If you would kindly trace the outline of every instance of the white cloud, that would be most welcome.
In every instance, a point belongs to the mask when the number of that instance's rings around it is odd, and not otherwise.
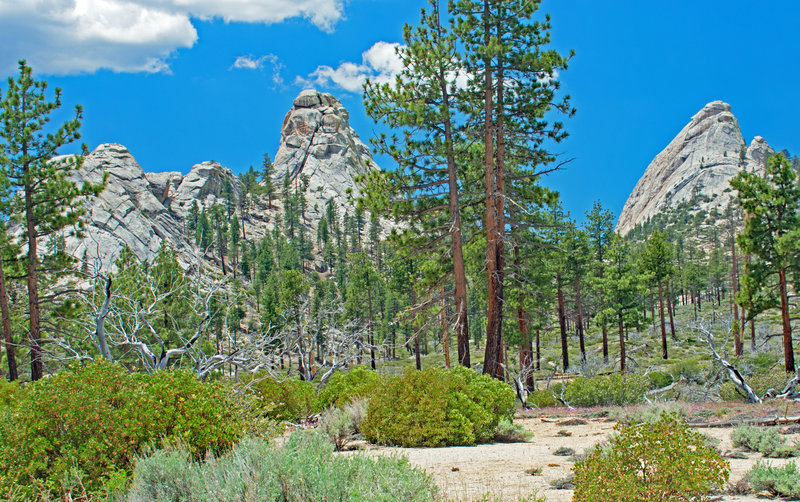
[[[307,78],[297,77],[296,83],[308,87],[318,86],[322,87],[337,86],[349,92],[360,92],[364,83],[368,78],[379,83],[385,83],[393,81],[395,77],[403,68],[402,62],[395,51],[401,44],[379,41],[366,51],[362,53],[362,63],[344,62],[335,68],[325,65],[319,66],[316,70],[309,74]]]
[[[168,60],[178,49],[192,48],[198,37],[191,18],[208,19],[220,18],[227,22],[276,23],[295,17],[306,18],[323,31],[331,31],[336,22],[343,17],[343,0],[0,0],[0,73],[13,73],[17,59],[25,58],[38,73],[53,74],[70,74],[95,71],[102,68],[120,72],[169,72]]]
[[[282,86],[284,82],[281,73],[284,67],[283,63],[281,63],[276,55],[272,54],[268,54],[263,56],[257,57],[250,55],[237,57],[230,69],[263,70],[266,64],[269,63],[272,71],[272,81],[277,86]]]

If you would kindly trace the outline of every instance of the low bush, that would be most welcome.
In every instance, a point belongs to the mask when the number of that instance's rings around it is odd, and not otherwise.
[[[732,431],[731,436],[733,445],[737,447],[742,447],[750,451],[762,453],[765,457],[780,458],[792,457],[795,453],[795,449],[785,444],[785,438],[779,434],[777,430],[773,428],[762,428],[754,426],[742,426]]]
[[[753,490],[758,491],[767,491],[774,495],[796,499],[800,498],[800,471],[797,467],[796,463],[793,461],[781,467],[774,467],[766,463],[757,462],[748,474],[748,480]]]
[[[531,392],[528,396],[527,401],[527,406],[537,408],[555,407],[560,405],[555,396],[560,394],[563,389],[563,384],[556,384],[550,389],[542,389]]]
[[[505,417],[501,419],[496,428],[493,439],[498,442],[512,443],[517,442],[525,442],[529,440],[533,437],[533,433],[525,430],[524,427],[518,424],[514,424],[512,420]]]
[[[583,407],[636,404],[642,402],[644,394],[649,388],[649,384],[647,380],[639,375],[632,374],[622,375],[616,373],[605,376],[599,376],[591,378],[579,377],[568,383],[564,395],[564,400],[572,406]]]
[[[218,384],[200,382],[192,374],[180,371],[165,371],[151,375],[130,373],[119,365],[98,363],[64,372],[28,385],[17,406],[5,406],[0,411],[0,498],[16,493],[15,497],[28,500],[42,498],[43,494],[60,495],[64,484],[79,477],[83,486],[91,493],[104,492],[111,479],[118,479],[131,469],[134,457],[147,446],[158,441],[183,441],[191,455],[201,457],[208,451],[221,451],[240,437],[243,430],[241,418],[227,391]]]
[[[650,390],[656,389],[660,389],[666,387],[670,385],[676,381],[669,373],[661,371],[653,371],[646,375],[648,382]]]
[[[431,368],[421,371],[409,370],[403,376],[386,379],[371,399],[362,426],[362,433],[366,439],[374,443],[407,446],[423,446],[470,445],[491,439],[500,420],[505,417],[511,419],[514,410],[515,396],[509,385],[461,366],[450,370]]]
[[[656,423],[665,414],[671,414],[682,417],[686,417],[687,413],[683,405],[673,401],[668,402],[657,403],[650,405],[645,405],[635,408],[618,408],[612,409],[609,415],[612,419],[625,424]]]
[[[331,407],[323,411],[319,417],[318,426],[318,430],[330,440],[337,451],[342,451],[351,440],[355,438],[360,431],[363,420],[366,413],[367,405],[366,399],[361,398],[346,404],[341,408]]]
[[[345,373],[337,372],[330,378],[324,388],[318,393],[315,406],[317,410],[321,410],[333,406],[341,407],[347,403],[359,398],[369,398],[375,390],[380,385],[382,378],[378,373],[363,366],[357,366]]]
[[[669,372],[674,378],[676,381],[682,377],[689,382],[702,382],[704,379],[703,374],[705,371],[705,367],[697,359],[684,359],[686,360],[681,360],[671,365]]]
[[[187,500],[195,502],[259,502],[267,500],[290,502],[364,501],[434,501],[437,494],[432,478],[425,473],[411,467],[405,458],[389,457],[370,458],[363,455],[333,456],[333,447],[318,433],[311,431],[294,432],[284,446],[275,446],[259,439],[245,439],[223,456],[209,458],[205,463],[197,463],[183,448],[160,450],[137,462],[133,483],[127,498],[128,502],[144,502],[168,500]]]
[[[784,388],[788,380],[786,374],[781,371],[766,373],[756,373],[746,376],[745,380],[748,384],[758,396],[764,396],[768,390],[773,389],[780,391]],[[725,401],[745,400],[746,396],[728,379],[720,385],[719,394],[721,399]]]
[[[268,417],[280,421],[298,422],[314,413],[315,390],[312,384],[295,378],[289,378],[282,380],[278,380],[266,374],[261,373],[246,377],[241,380],[242,387],[248,391],[254,414]]]
[[[9,382],[0,376],[0,408],[8,406],[16,406],[27,397],[28,391],[27,393],[28,387],[21,386],[17,381],[13,382]]]
[[[573,501],[578,502],[649,502],[653,501],[674,502],[700,499],[713,489],[722,486],[729,477],[729,465],[715,450],[704,445],[705,438],[700,434],[689,429],[683,420],[673,415],[664,415],[657,423],[616,427],[620,433],[610,438],[608,447],[597,445],[585,461],[575,464],[575,489]]]

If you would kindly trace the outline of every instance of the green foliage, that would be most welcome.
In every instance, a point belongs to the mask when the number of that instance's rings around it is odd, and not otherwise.
[[[29,386],[24,387],[20,385],[18,381],[9,382],[4,378],[0,378],[0,409],[7,407],[12,407],[17,406],[27,398],[29,393]]]
[[[767,491],[774,495],[796,499],[800,498],[800,470],[798,470],[796,463],[793,461],[781,467],[773,467],[767,463],[757,462],[756,464],[747,475],[749,481],[754,491]]]
[[[742,426],[734,430],[731,434],[731,438],[734,446],[761,453],[766,457],[779,458],[791,457],[795,454],[794,448],[790,447],[785,444],[785,438],[779,434],[777,430],[773,428],[762,428],[754,426]]]
[[[575,464],[575,502],[673,502],[702,499],[711,489],[722,486],[729,476],[729,464],[714,450],[706,446],[703,435],[689,429],[684,422],[673,415],[664,415],[657,423],[634,426],[617,426],[619,434],[611,438],[609,447],[597,446],[586,460]]]
[[[773,389],[779,391],[783,389],[787,382],[787,375],[781,371],[774,371],[765,373],[755,373],[746,377],[746,382],[758,396],[764,396],[768,390]],[[719,393],[721,399],[728,401],[737,400],[746,400],[746,398],[730,380],[726,380],[720,387]]]
[[[504,383],[461,366],[450,370],[431,368],[421,371],[408,370],[403,376],[387,379],[373,396],[368,407],[367,415],[362,425],[362,432],[365,438],[374,443],[407,446],[421,446],[470,445],[491,439],[499,422],[504,417],[509,418],[513,415],[515,399],[514,392]]]
[[[184,442],[192,455],[201,456],[208,451],[219,451],[229,446],[242,434],[243,426],[227,391],[218,384],[200,382],[192,375],[183,371],[161,372],[151,375],[130,373],[120,366],[106,363],[97,363],[85,367],[59,373],[51,378],[39,381],[22,394],[18,406],[7,406],[0,410],[0,479],[2,493],[10,492],[16,484],[29,498],[37,485],[55,495],[60,493],[62,479],[71,472],[81,471],[87,491],[99,490],[107,479],[116,472],[131,469],[134,457],[147,445],[160,440]]]
[[[328,381],[325,387],[318,393],[315,405],[315,409],[319,410],[333,406],[341,407],[357,398],[369,398],[381,384],[382,378],[378,373],[362,366],[351,368],[347,373],[339,372],[335,373]]]
[[[242,378],[242,383],[252,394],[255,413],[278,420],[296,422],[305,418],[314,412],[315,391],[312,384],[295,378],[290,378],[280,381],[262,373]]]
[[[510,443],[515,442],[525,442],[533,437],[533,433],[525,430],[522,425],[513,423],[511,419],[505,417],[500,420],[497,426],[494,435],[494,441]]]
[[[328,408],[321,413],[318,422],[318,430],[328,438],[333,443],[336,450],[340,451],[344,449],[348,442],[354,438],[361,428],[361,424],[366,413],[367,405],[367,401],[363,399],[360,399],[346,404],[342,407],[334,407]]]
[[[555,385],[553,389],[542,389],[529,393],[527,400],[527,406],[538,408],[555,407],[560,404],[553,395],[554,391],[558,396],[561,386],[559,385],[557,389]]]
[[[209,459],[203,464],[194,463],[184,449],[160,450],[137,462],[133,485],[127,498],[129,502],[188,500],[195,502],[258,502],[270,500],[290,502],[365,501],[435,501],[437,490],[431,477],[409,465],[407,459],[394,457],[369,458],[365,455],[333,456],[333,447],[319,434],[312,432],[295,432],[284,446],[277,447],[259,439],[245,439],[224,456]]]
[[[581,407],[634,404],[642,401],[644,394],[649,388],[649,382],[639,375],[632,374],[622,375],[616,373],[605,376],[599,376],[591,378],[579,377],[568,383],[564,395],[564,400],[572,406]]]
[[[675,380],[670,374],[662,371],[654,371],[647,374],[646,377],[649,383],[650,389],[658,389],[666,387],[672,384]]]
[[[701,382],[704,369],[700,362],[695,359],[685,359],[677,362],[670,366],[669,372],[676,380],[683,378],[691,382]]]
[[[684,417],[687,415],[686,409],[678,403],[674,402],[667,402],[633,408],[620,408],[612,410],[609,417],[619,422],[626,424],[656,423],[660,420],[662,415],[667,414]]]

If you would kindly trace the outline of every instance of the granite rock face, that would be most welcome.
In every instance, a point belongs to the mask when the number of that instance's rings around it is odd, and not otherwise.
[[[280,200],[274,200],[271,207],[263,196],[244,196],[240,179],[229,169],[215,162],[203,162],[192,167],[186,175],[179,172],[146,173],[127,148],[119,144],[108,143],[100,145],[85,158],[83,165],[73,176],[73,181],[99,183],[108,175],[106,188],[96,197],[89,197],[81,202],[86,211],[84,237],[64,234],[67,252],[79,259],[86,258],[90,265],[104,271],[113,270],[115,261],[124,247],[128,246],[141,261],[152,261],[164,240],[175,250],[183,268],[210,265],[217,259],[213,254],[204,255],[195,246],[193,236],[186,233],[186,218],[193,204],[206,209],[223,202],[223,188],[229,181],[240,224],[249,240],[257,240],[273,229],[282,214]],[[275,186],[280,190],[283,177],[288,173],[293,183],[307,177],[308,183],[306,198],[308,206],[303,223],[313,234],[329,200],[333,199],[341,209],[339,214],[353,211],[348,199],[358,194],[357,176],[375,169],[369,149],[360,140],[349,124],[349,113],[333,95],[305,90],[296,99],[282,126],[280,147],[275,158]]]
[[[87,214],[85,218],[86,228],[83,238],[71,236],[66,237],[67,252],[78,258],[85,258],[101,270],[112,270],[115,261],[124,247],[128,246],[140,260],[150,261],[155,257],[161,244],[164,239],[175,249],[182,264],[188,266],[193,244],[185,236],[183,217],[170,209],[170,194],[185,177],[179,173],[146,173],[127,149],[120,144],[102,144],[85,158],[83,165],[73,176],[73,180],[79,183],[85,181],[100,183],[106,173],[108,177],[106,187],[97,197],[91,197],[83,201]]]
[[[369,149],[349,125],[349,113],[337,99],[330,94],[306,89],[294,100],[292,108],[285,117],[281,132],[281,142],[274,160],[275,185],[280,188],[284,177],[288,175],[294,184],[304,176],[308,179],[307,199],[309,210],[310,221],[319,221],[328,201],[332,199],[344,207],[349,196],[357,196],[359,192],[355,178],[377,168]]]
[[[773,152],[764,139],[758,136],[748,146],[744,140],[737,120],[731,112],[730,105],[721,101],[713,101],[700,110],[669,144],[649,165],[629,196],[619,217],[616,230],[624,236],[638,224],[643,223],[665,209],[676,206],[682,201],[698,197],[702,200],[700,209],[709,210],[714,207],[722,211],[735,194],[730,188],[729,181],[740,171],[745,169],[759,171],[764,169],[767,157]]]

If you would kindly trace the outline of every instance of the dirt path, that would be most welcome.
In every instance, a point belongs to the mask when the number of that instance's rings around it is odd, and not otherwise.
[[[493,499],[515,501],[536,491],[549,502],[567,502],[572,500],[573,491],[554,489],[550,483],[570,476],[574,462],[568,457],[555,454],[559,448],[569,448],[580,454],[602,441],[612,432],[614,423],[601,419],[572,418],[571,422],[584,422],[579,425],[569,425],[568,418],[535,417],[516,419],[525,429],[534,433],[534,437],[527,443],[487,444],[471,447],[421,448],[397,448],[365,446],[369,455],[404,455],[414,465],[432,474],[447,500],[475,501],[488,494]],[[762,455],[748,452],[746,459],[728,459],[731,465],[730,482],[740,480]],[[705,429],[700,432],[719,440],[718,449],[724,453],[733,450],[730,438],[731,428]],[[768,497],[722,495],[713,499],[719,501],[756,502],[770,499]],[[788,445],[800,439],[800,434],[786,435]],[[770,459],[776,466],[786,463],[790,459]]]

